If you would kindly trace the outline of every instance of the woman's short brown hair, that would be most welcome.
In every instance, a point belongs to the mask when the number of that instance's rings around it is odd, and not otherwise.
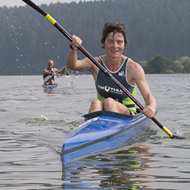
[[[113,34],[117,33],[121,33],[123,35],[124,39],[124,45],[126,46],[128,44],[128,40],[126,35],[126,31],[125,27],[123,23],[116,23],[106,22],[104,25],[102,32],[102,34],[101,43],[104,44],[106,39],[107,38],[109,34],[113,32]],[[104,48],[104,45],[102,45],[102,48]]]

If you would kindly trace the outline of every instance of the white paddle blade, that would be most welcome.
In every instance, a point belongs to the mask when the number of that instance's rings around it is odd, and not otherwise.
[[[53,77],[52,75],[49,75],[44,78],[44,83],[46,83],[50,81]]]

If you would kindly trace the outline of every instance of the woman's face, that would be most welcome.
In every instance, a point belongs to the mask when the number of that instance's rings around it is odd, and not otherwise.
[[[124,44],[124,36],[120,33],[115,33],[115,35],[112,31],[112,33],[110,33],[106,39],[104,45],[103,43],[106,53],[106,55],[113,58],[116,58],[122,55],[125,45]]]

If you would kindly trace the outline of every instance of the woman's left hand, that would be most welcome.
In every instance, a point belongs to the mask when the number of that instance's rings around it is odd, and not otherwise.
[[[141,110],[141,114],[142,113],[149,118],[150,118],[154,117],[155,113],[153,110],[150,106],[145,106],[143,110]]]

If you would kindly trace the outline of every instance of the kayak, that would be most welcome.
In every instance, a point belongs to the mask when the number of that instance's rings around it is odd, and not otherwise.
[[[149,124],[151,120],[142,114],[140,113],[134,116],[129,116],[118,113],[107,111],[99,111],[88,114],[84,115],[84,120],[72,134],[63,142],[62,146],[61,155],[62,163],[64,164],[68,162],[72,161],[76,159],[94,154],[102,153],[102,152],[114,149],[123,145],[127,145],[136,138],[146,129]]]
[[[58,84],[54,84],[46,85],[42,84],[42,86],[44,89],[48,89],[53,90],[51,89],[57,88]]]
[[[129,116],[118,113],[105,111],[100,111],[84,115],[84,120],[82,124],[78,126],[78,128],[64,141],[62,145],[61,158],[63,164],[88,155],[96,154],[113,149],[120,146],[129,144],[133,140],[139,136],[148,126],[151,120],[142,114],[138,114],[134,116]]]

